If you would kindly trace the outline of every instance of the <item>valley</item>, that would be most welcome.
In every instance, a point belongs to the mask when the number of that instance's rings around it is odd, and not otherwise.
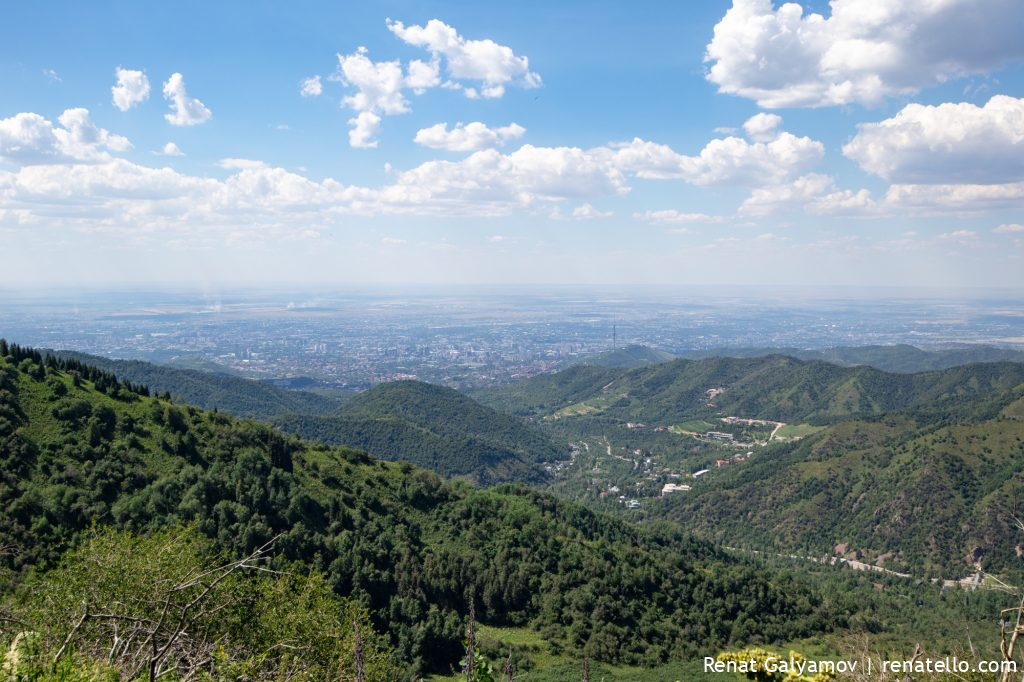
[[[702,678],[695,661],[699,653],[754,642],[838,655],[850,634],[870,628],[876,645],[898,651],[924,635],[948,648],[959,645],[934,619],[970,623],[979,646],[993,645],[986,618],[1022,577],[1014,562],[1015,532],[1005,511],[1024,477],[1024,367],[1013,363],[967,365],[924,374],[899,375],[777,356],[670,361],[629,369],[583,365],[468,394],[416,381],[386,383],[344,399],[137,362],[100,361],[3,344],[0,390],[5,480],[1,544],[18,549],[7,559],[7,589],[37,589],[33,575],[57,570],[63,553],[83,540],[89,518],[120,532],[147,533],[182,522],[236,556],[274,538],[274,566],[312,569],[344,603],[364,605],[367,622],[401,674],[445,681],[457,661],[468,596],[476,606],[481,649],[496,665],[511,655],[526,681],[560,680],[586,660],[608,680]],[[174,398],[183,394],[224,410],[205,411]],[[276,427],[229,417],[229,411],[268,418]],[[908,613],[899,606],[906,598],[923,606]],[[970,518],[971,526],[958,528],[949,521]]]

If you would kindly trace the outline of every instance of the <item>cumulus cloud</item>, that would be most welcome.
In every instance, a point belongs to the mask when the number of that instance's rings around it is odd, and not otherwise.
[[[769,142],[773,140],[778,136],[779,128],[782,123],[782,117],[775,114],[759,113],[749,119],[743,124],[743,128],[749,139],[755,142]]]
[[[403,91],[410,89],[419,94],[438,83],[437,64],[413,60],[405,70],[399,60],[376,62],[371,59],[365,47],[359,47],[354,53],[337,56],[339,65],[337,78],[344,84],[355,88],[355,93],[344,97],[342,103],[358,114],[348,121],[352,127],[350,131],[350,141],[353,147],[368,148],[377,147],[377,141],[373,139],[379,129],[382,116],[400,114],[410,111],[409,103]]]
[[[430,88],[437,87],[440,83],[439,64],[435,58],[429,62],[425,62],[421,60],[411,60],[407,66],[406,85],[410,88],[417,94],[421,94]]]
[[[846,190],[834,191],[822,196],[814,198],[808,202],[807,208],[810,213],[821,215],[859,215],[864,216],[879,212],[883,209],[872,197],[870,191],[863,189],[858,191]]]
[[[212,112],[199,100],[188,95],[186,89],[184,79],[181,73],[174,73],[163,85],[163,95],[170,103],[171,112],[165,115],[165,119],[174,126],[190,126],[204,123],[212,117]]]
[[[993,232],[998,233],[1019,233],[1024,232],[1024,225],[1014,223],[1012,224],[1002,224],[993,229]]]
[[[399,114],[409,111],[408,102],[401,91],[407,87],[401,63],[397,60],[381,62],[374,62],[368,55],[368,50],[364,47],[359,47],[354,53],[346,55],[338,55],[339,73],[343,83],[356,88],[356,93],[343,98],[343,103],[351,109],[361,112],[371,112],[389,114]]]
[[[413,59],[403,66],[401,60],[374,61],[364,46],[349,54],[338,54],[338,72],[333,78],[354,89],[354,93],[345,96],[341,102],[358,114],[349,120],[352,146],[367,148],[377,146],[375,135],[379,129],[382,117],[410,112],[409,92],[419,95],[434,87],[461,91],[469,98],[502,96],[507,83],[536,88],[540,85],[540,77],[529,70],[527,58],[515,55],[511,49],[489,40],[466,40],[447,24],[435,19],[422,26],[406,26],[401,22],[387,20],[387,27],[397,37],[408,44],[423,48],[430,52],[430,60]],[[469,151],[497,146],[505,140],[523,134],[512,127],[490,131],[481,123],[472,123],[464,130],[457,128],[451,132],[441,125],[422,131],[417,140],[435,148]],[[463,86],[459,79],[479,82],[479,88]],[[441,79],[441,62],[445,62],[448,79]],[[318,80],[315,94],[321,94]]]
[[[149,98],[150,91],[150,83],[144,71],[125,69],[119,66],[115,72],[117,83],[111,88],[113,104],[121,111],[125,112]]]
[[[696,156],[681,155],[665,145],[644,141],[638,138],[628,143],[613,145],[616,165],[623,170],[636,173],[639,177],[668,179],[678,178],[699,186],[726,184],[752,186],[777,185],[790,180],[819,163],[824,155],[824,146],[818,141],[782,132],[769,142],[749,142],[737,137],[711,140]]]
[[[508,140],[521,138],[527,130],[514,122],[509,125],[492,129],[480,121],[467,124],[457,123],[450,131],[446,123],[438,123],[433,126],[419,130],[414,139],[416,143],[430,148],[458,152],[474,151],[503,146]]]
[[[1024,206],[1024,182],[994,184],[896,184],[889,187],[882,201],[887,206],[927,214],[944,213],[976,213]]]
[[[755,188],[750,195],[739,207],[738,213],[742,215],[755,216],[768,214],[786,210],[801,209],[809,202],[834,186],[834,181],[830,176],[819,174],[811,173],[800,177],[788,183]]]
[[[177,157],[185,156],[184,152],[173,142],[167,142],[162,148],[159,153],[164,156]]]
[[[380,127],[381,117],[371,111],[363,111],[353,118],[349,120],[351,127],[349,133],[349,141],[351,146],[355,148],[375,148],[379,145],[375,137]]]
[[[711,64],[706,77],[724,93],[746,96],[765,108],[826,106],[853,103],[874,104],[891,95],[909,94],[961,75],[984,73],[1024,56],[1024,15],[1017,0],[906,2],[902,0],[832,0],[830,17],[805,12],[800,4],[789,2],[774,9],[772,0],[736,0],[714,29],[714,36],[706,49],[705,62]]]
[[[96,126],[91,119],[89,111],[83,108],[72,108],[64,111],[58,119],[59,127],[37,113],[25,112],[0,120],[0,158],[20,164],[32,164],[103,161],[110,158],[108,151],[122,152],[133,148],[128,139]]]
[[[320,75],[316,75],[302,80],[300,83],[300,95],[304,97],[314,97],[319,96],[324,92]]]
[[[919,184],[938,183],[993,184],[1024,180],[1024,100],[997,94],[982,107],[969,103],[947,103],[936,106],[908,104],[893,117],[877,123],[860,124],[858,133],[843,149],[843,153],[868,171],[893,182]]]
[[[611,217],[614,213],[611,211],[600,211],[587,202],[574,208],[571,214],[572,218],[578,220],[586,220],[598,218],[604,218]]]
[[[539,87],[542,83],[539,74],[530,71],[528,57],[516,55],[510,47],[499,44],[490,39],[469,40],[460,35],[454,28],[437,19],[432,19],[423,26],[406,26],[401,22],[388,19],[387,27],[397,37],[408,44],[428,50],[436,60],[444,58],[448,76],[453,79],[478,81],[480,85],[479,94],[486,98],[498,98],[504,95],[506,85],[514,84],[527,88]],[[467,96],[473,97],[477,89],[466,89]]]

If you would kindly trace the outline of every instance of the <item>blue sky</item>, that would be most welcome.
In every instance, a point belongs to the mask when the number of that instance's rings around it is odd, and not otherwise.
[[[1019,288],[1024,282],[1024,15],[1017,0],[918,2],[847,0],[780,6],[767,0],[727,2],[313,3],[22,3],[4,8],[5,37],[0,50],[0,284],[310,282],[801,284],[863,284]]]

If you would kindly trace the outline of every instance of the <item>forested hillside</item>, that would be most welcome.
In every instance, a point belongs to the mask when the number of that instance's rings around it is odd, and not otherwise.
[[[483,485],[504,481],[538,482],[544,477],[538,463],[566,458],[569,450],[556,445],[547,435],[515,418],[486,407],[453,389],[415,381],[400,381],[379,385],[347,401],[332,416],[290,415],[274,421],[287,431],[328,443],[363,449],[383,459],[408,461],[448,476],[461,476]]]
[[[122,380],[144,385],[157,394],[169,393],[173,399],[207,409],[215,408],[237,416],[265,420],[285,414],[296,413],[315,415],[326,414],[336,409],[341,401],[308,392],[283,389],[270,384],[244,378],[189,369],[181,369],[135,360],[116,360],[70,351],[48,351],[44,353],[64,359],[71,359],[110,372]]]
[[[993,418],[975,422],[947,423],[896,415],[874,420],[844,422],[797,443],[776,448],[736,468],[723,470],[686,495],[666,501],[667,514],[697,530],[703,536],[740,544],[746,543],[812,551],[835,551],[915,574],[959,578],[982,569],[1020,578],[1021,532],[1014,520],[1024,491],[1024,399],[1017,398]]]
[[[951,345],[947,347],[923,349],[907,344],[878,345],[839,347],[818,350],[797,348],[714,348],[705,350],[680,352],[678,356],[690,359],[702,359],[712,357],[750,358],[771,355],[784,355],[803,360],[817,360],[845,366],[865,365],[887,372],[912,373],[941,370],[969,364],[988,362],[1024,362],[1024,351],[1016,349],[974,344]]]
[[[587,459],[594,471],[605,472],[625,461],[626,471],[616,474],[568,471],[556,488],[564,493],[586,497],[615,484],[624,490],[658,489],[700,469],[715,468],[711,474],[685,482],[689,489],[650,506],[651,513],[681,522],[701,536],[726,544],[809,554],[836,553],[919,575],[963,578],[981,568],[999,573],[1019,575],[1019,532],[1012,519],[1024,490],[1024,365],[1017,363],[982,363],[917,374],[886,373],[867,367],[846,367],[779,356],[681,360],[633,370],[579,367],[478,393],[485,402],[534,419],[550,431],[585,442],[587,456],[609,455],[603,464]],[[736,420],[763,419],[760,434],[743,433]],[[709,438],[699,432],[732,429],[738,442]],[[634,451],[643,452],[652,471],[645,472]]]
[[[631,345],[623,348],[601,353],[584,358],[577,364],[592,365],[611,368],[625,368],[629,369],[663,363],[676,359],[676,355],[645,346],[639,345]]]
[[[701,360],[679,360],[631,370],[617,370],[598,367],[575,367],[554,374],[538,376],[517,384],[478,391],[474,395],[483,402],[513,414],[536,417],[559,416],[559,411],[574,407],[573,414],[582,416],[599,415],[621,419],[670,424],[689,418],[728,415],[784,421],[806,421],[823,424],[849,418],[909,410],[938,415],[978,416],[997,412],[1001,399],[1024,382],[1024,363],[984,363],[919,374],[893,374],[867,367],[842,367],[819,361],[801,361],[784,355],[744,359],[712,358]]]
[[[355,451],[305,443],[262,425],[151,397],[107,373],[0,343],[0,545],[10,549],[0,557],[18,583],[57,568],[62,555],[84,540],[97,525],[142,533],[189,523],[230,557],[243,557],[276,537],[274,566],[301,565],[321,572],[331,591],[369,609],[375,626],[389,636],[395,655],[408,672],[449,666],[459,659],[467,599],[473,599],[479,619],[494,624],[522,624],[541,629],[552,642],[598,660],[648,662],[683,657],[742,641],[779,641],[845,626],[856,607],[842,593],[827,595],[791,575],[769,576],[669,527],[646,530],[518,486],[484,491],[447,483],[423,469],[377,461]]]
[[[514,418],[484,406],[452,389],[414,381],[401,381],[381,385],[345,401],[303,391],[285,389],[249,379],[167,367],[140,361],[113,360],[67,351],[45,351],[59,358],[78,361],[104,370],[125,381],[142,384],[158,394],[169,393],[173,399],[208,409],[216,409],[238,416],[267,421],[304,438],[365,450],[377,457],[394,461],[405,460],[449,477],[459,476],[483,485],[506,481],[541,482],[544,473],[537,463],[566,457],[566,448],[555,445],[547,435]]]

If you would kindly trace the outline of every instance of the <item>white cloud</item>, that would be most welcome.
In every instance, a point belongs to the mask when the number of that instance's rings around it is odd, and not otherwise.
[[[572,218],[578,220],[586,220],[598,218],[605,218],[613,216],[613,212],[609,211],[600,211],[587,202],[574,208],[571,214]]]
[[[343,104],[358,112],[372,112],[388,114],[399,114],[409,111],[408,103],[401,91],[407,86],[401,63],[397,60],[382,62],[375,62],[368,57],[368,50],[364,47],[359,47],[356,52],[346,55],[338,55],[340,77],[343,83],[356,88],[356,94],[343,97]]]
[[[934,105],[908,104],[893,117],[877,123],[859,124],[859,133],[842,149],[845,155],[858,163],[865,170],[893,182],[919,184],[937,183],[992,184],[1024,180],[1024,100],[998,94],[981,107],[968,103]]]
[[[782,117],[775,114],[759,113],[749,119],[743,124],[743,128],[749,139],[755,142],[769,142],[775,139],[778,135],[782,121]]]
[[[407,73],[405,81],[407,86],[413,90],[416,94],[422,94],[427,89],[440,85],[439,62],[435,59],[428,62],[424,62],[420,60],[414,60],[410,61],[407,67]]]
[[[51,68],[47,68],[42,70],[43,75],[52,83],[62,83],[62,79],[58,73],[58,72]]]
[[[608,164],[606,154],[569,147],[537,147],[526,145],[508,155],[492,150],[478,151],[459,161],[428,161],[413,169],[398,173],[393,184],[381,190],[378,197],[393,209],[415,211],[419,205],[427,212],[481,213],[488,214],[504,213],[515,207],[522,207],[545,201],[623,194],[629,191],[625,178],[617,168]]]
[[[798,137],[783,131],[770,142],[749,142],[737,137],[711,140],[697,156],[680,155],[667,146],[636,139],[629,143],[612,145],[615,152],[615,163],[620,169],[635,173],[642,178],[678,178],[699,186],[723,184],[755,186],[776,185],[789,181],[817,164],[824,157],[824,146],[819,142],[806,137]]]
[[[316,97],[321,95],[323,91],[322,81],[320,75],[316,75],[302,80],[300,84],[300,95],[303,97]]]
[[[353,147],[376,147],[375,136],[383,116],[402,114],[411,110],[406,91],[419,95],[434,87],[463,91],[468,98],[502,96],[506,85],[512,83],[527,87],[539,87],[540,77],[529,71],[527,58],[514,55],[511,49],[489,40],[466,40],[451,27],[435,19],[428,22],[426,26],[406,26],[400,22],[387,21],[388,30],[406,43],[427,49],[431,54],[430,61],[413,59],[404,66],[400,60],[374,62],[364,46],[349,54],[338,54],[338,74],[331,77],[356,90],[342,99],[343,104],[358,114],[348,121],[353,126],[349,136]],[[428,146],[459,151],[469,151],[498,146],[502,141],[522,135],[516,125],[491,131],[480,123],[472,123],[463,130],[458,127],[451,131],[441,125],[422,131],[416,140]],[[467,87],[453,79],[479,80],[480,88]],[[441,81],[441,59],[445,61],[449,79]]]
[[[119,66],[115,72],[117,80],[116,84],[111,89],[113,103],[122,113],[148,99],[150,92],[150,83],[144,71],[125,69]]]
[[[764,215],[786,210],[801,209],[809,202],[833,186],[833,179],[826,175],[812,173],[797,178],[789,183],[754,188],[750,196],[739,206],[738,214],[753,216]]]
[[[938,235],[937,239],[947,241],[960,241],[958,242],[973,241],[976,239],[977,235],[976,231],[967,230],[958,230]]]
[[[373,138],[379,129],[382,116],[401,114],[410,111],[409,103],[403,91],[411,88],[417,95],[439,83],[437,62],[411,61],[405,71],[398,60],[375,62],[370,58],[365,47],[359,47],[353,54],[337,55],[339,66],[337,78],[344,84],[355,88],[356,92],[343,98],[342,103],[358,114],[348,121],[352,127],[350,131],[350,142],[353,147],[365,148],[376,147],[378,143]]]
[[[162,148],[159,154],[172,157],[180,157],[185,155],[177,145],[173,142],[167,142]]]
[[[383,237],[380,242],[385,245],[401,245],[406,243],[406,240],[398,238],[388,237]]]
[[[765,108],[839,105],[855,102],[874,104],[889,96],[912,93],[961,75],[985,73],[1024,56],[1024,16],[1018,0],[931,0],[923,3],[900,0],[831,0],[831,15],[804,14],[801,5],[790,2],[773,9],[772,0],[736,0],[714,29],[714,36],[706,49],[705,61],[711,65],[706,77],[723,92],[750,98]]]
[[[1024,181],[1014,183],[984,184],[893,184],[886,192],[883,201],[886,206],[927,214],[944,213],[975,213],[1024,206]]]
[[[439,123],[433,126],[419,130],[416,134],[414,141],[419,144],[430,148],[458,152],[474,151],[503,146],[506,141],[522,137],[526,129],[513,122],[510,125],[492,129],[481,122],[472,122],[465,125],[458,123],[449,131],[446,123]]]
[[[353,118],[349,120],[351,127],[349,133],[349,141],[351,146],[355,148],[376,148],[378,145],[378,140],[374,139],[380,127],[381,117],[370,111],[363,111]]]
[[[437,19],[432,19],[423,26],[414,25],[406,27],[402,22],[388,19],[387,26],[392,33],[408,44],[428,50],[436,60],[441,57],[445,58],[448,75],[454,79],[479,81],[480,85],[479,94],[486,98],[497,98],[503,96],[506,84],[514,84],[529,88],[539,87],[541,83],[540,75],[530,71],[528,57],[515,55],[512,49],[488,39],[480,40],[467,40],[452,27]],[[465,89],[466,96],[472,98],[476,93],[476,89]]]
[[[810,213],[821,215],[868,215],[879,212],[881,208],[873,198],[868,190],[863,189],[855,192],[850,190],[835,191],[814,199],[808,203],[807,208]]]
[[[174,126],[190,126],[204,123],[212,117],[212,112],[199,100],[188,95],[182,74],[174,73],[163,85],[163,95],[170,103],[171,113],[165,114],[165,119]]]
[[[719,216],[713,216],[702,213],[685,213],[672,209],[665,209],[663,210],[650,210],[633,214],[633,218],[639,220],[655,224],[675,224],[708,223],[718,222],[723,219]]]
[[[38,114],[25,111],[7,119],[0,119],[0,158],[22,164],[57,163],[77,161],[96,162],[110,159],[106,150],[122,152],[133,148],[128,139],[96,126],[92,121],[88,109],[74,108],[64,111],[58,119],[60,128]]]
[[[998,233],[1019,233],[1024,232],[1024,225],[1013,223],[1015,224],[1002,224],[993,229],[993,232]]]

